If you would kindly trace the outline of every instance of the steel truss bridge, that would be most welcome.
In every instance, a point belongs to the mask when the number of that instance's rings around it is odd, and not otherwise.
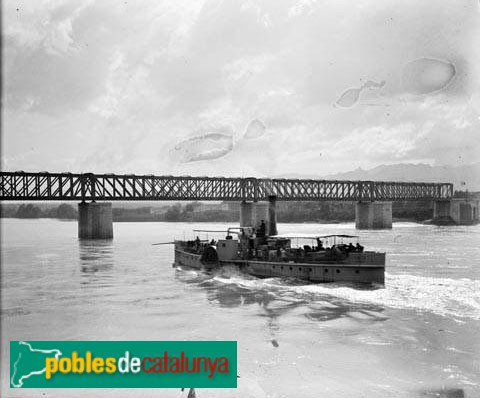
[[[351,181],[296,179],[271,179],[241,178],[137,175],[94,174],[90,173],[76,174],[72,173],[24,172],[0,172],[0,200],[69,201],[130,201],[183,200],[248,201],[267,200],[270,195],[275,195],[279,201],[393,201],[450,199],[453,195],[453,185],[449,183],[387,182],[367,181]]]

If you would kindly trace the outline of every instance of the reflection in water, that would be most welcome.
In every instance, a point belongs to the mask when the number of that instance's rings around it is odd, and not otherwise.
[[[113,245],[111,241],[81,240],[79,242],[79,255],[80,269],[84,277],[85,276],[95,274],[99,272],[107,272],[112,270],[114,264]]]
[[[308,310],[305,314],[306,317],[312,320],[319,321],[328,321],[344,317],[358,319],[357,315],[352,317],[352,313],[361,314],[363,319],[370,321],[384,321],[388,318],[380,314],[385,310],[381,306],[364,303],[361,304],[342,301],[329,298],[329,302],[315,302],[309,305]]]
[[[206,289],[209,301],[218,303],[222,307],[234,308],[243,305],[259,304],[262,308],[267,309],[270,303],[276,299],[274,294],[263,289],[249,288],[233,283],[225,282],[217,280],[213,279],[202,282],[199,286]]]
[[[220,270],[215,273],[191,271],[177,268],[176,278],[186,283],[194,285],[206,290],[208,299],[222,307],[232,308],[247,305],[257,304],[263,310],[257,315],[268,318],[267,324],[270,329],[278,331],[278,324],[277,319],[289,312],[299,310],[308,319],[314,321],[328,321],[344,317],[351,317],[357,320],[357,316],[352,317],[351,313],[361,314],[363,320],[374,321],[383,321],[387,319],[381,314],[384,310],[383,306],[366,303],[355,303],[323,294],[305,293],[295,289],[305,285],[304,281],[288,279],[272,278],[262,280],[251,276],[235,272],[229,274],[230,270]],[[364,285],[347,285],[341,285],[356,290],[377,290],[374,286],[368,287]]]

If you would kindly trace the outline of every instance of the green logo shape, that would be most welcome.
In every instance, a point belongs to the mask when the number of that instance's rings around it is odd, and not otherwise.
[[[237,388],[237,341],[10,341],[10,388]]]

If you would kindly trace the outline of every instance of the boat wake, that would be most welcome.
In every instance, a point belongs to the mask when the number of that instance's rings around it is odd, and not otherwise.
[[[318,301],[338,301],[338,299],[354,304],[365,304],[392,308],[431,312],[439,315],[451,317],[461,322],[462,318],[480,320],[480,281],[468,279],[457,279],[417,276],[406,274],[397,275],[386,273],[385,287],[373,286],[367,288],[364,286],[332,283],[324,284],[307,284],[303,281],[295,279],[273,278],[261,279],[242,273],[233,267],[222,269],[206,278],[198,278],[201,271],[196,272],[197,277],[202,283],[215,284],[219,287],[223,285],[229,285],[231,290],[236,286],[241,291],[262,291],[283,298],[287,295],[293,298],[309,302]]]
[[[317,294],[328,294],[345,299],[352,302],[359,302],[380,305],[391,308],[406,309],[432,312],[439,315],[453,317],[459,319],[464,318],[480,320],[480,281],[465,279],[458,279],[425,277],[409,275],[391,275],[386,273],[385,289],[360,290],[347,287],[335,286],[330,287],[319,285],[302,286],[299,290]]]

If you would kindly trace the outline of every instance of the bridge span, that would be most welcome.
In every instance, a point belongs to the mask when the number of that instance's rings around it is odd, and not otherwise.
[[[271,226],[270,233],[276,232],[276,216],[275,205],[276,201],[356,201],[356,227],[361,229],[392,228],[392,201],[414,201],[425,200],[444,203],[450,201],[453,196],[453,184],[447,183],[356,181],[312,179],[277,179],[256,178],[169,176],[101,174],[88,173],[0,172],[0,201],[78,201],[79,205],[79,237],[91,239],[108,239],[113,237],[111,201],[210,201],[241,201],[240,220],[242,226],[255,226],[263,219]],[[101,204],[97,201],[109,201]]]
[[[392,201],[450,199],[453,195],[453,184],[447,183],[352,181],[301,179],[268,179],[248,177],[244,178],[137,175],[125,175],[84,173],[80,174],[60,173],[0,172],[0,200],[83,201],[95,200],[110,201],[200,200],[229,201],[262,201],[275,194],[277,200],[290,201]]]

